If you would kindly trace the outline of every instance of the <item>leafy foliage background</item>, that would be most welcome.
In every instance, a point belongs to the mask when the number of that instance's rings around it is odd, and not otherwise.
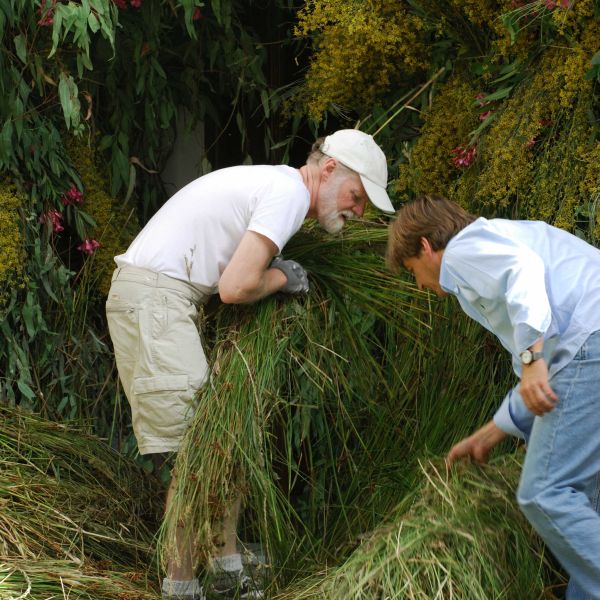
[[[167,198],[160,174],[185,123],[204,126],[206,147],[198,161],[204,171],[240,162],[302,162],[314,135],[356,125],[375,136],[389,157],[392,196],[397,205],[416,193],[435,190],[484,215],[543,219],[597,243],[600,153],[598,132],[600,65],[600,6],[597,0],[449,0],[260,2],[230,0],[0,0],[0,404],[36,411],[54,420],[82,423],[122,452],[135,455],[124,396],[119,389],[102,310],[115,256]],[[214,385],[246,390],[247,364],[262,372],[265,404],[247,411],[248,445],[232,445],[211,485],[215,486],[231,475],[230,460],[254,449],[246,466],[256,490],[270,493],[269,514],[280,520],[279,537],[270,538],[260,518],[248,530],[271,544],[281,560],[280,585],[318,564],[347,565],[336,574],[355,584],[371,547],[386,547],[389,529],[377,526],[391,514],[401,497],[407,504],[422,480],[421,457],[440,453],[489,417],[511,379],[509,365],[492,340],[449,305],[435,303],[405,282],[388,282],[381,257],[386,234],[381,216],[368,211],[366,224],[331,245],[308,228],[288,251],[311,267],[317,291],[307,304],[268,299],[251,318],[242,310],[211,307],[214,326],[205,332],[211,349],[241,377],[231,382],[225,368]],[[254,335],[257,321],[268,328],[275,318],[283,320],[275,342]],[[253,438],[257,419],[265,417],[271,426],[266,439]],[[371,546],[364,548],[360,541],[365,531],[374,530]],[[273,471],[255,468],[265,456],[272,459]],[[289,526],[297,533],[292,544],[281,534]],[[544,584],[538,571],[529,578],[540,590]],[[510,563],[498,567],[504,574],[516,570]],[[255,353],[273,358],[266,367]],[[318,590],[336,588],[334,578]],[[283,434],[284,446],[271,442]]]

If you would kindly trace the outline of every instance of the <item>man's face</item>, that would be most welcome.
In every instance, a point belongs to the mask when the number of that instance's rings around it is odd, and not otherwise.
[[[362,216],[367,202],[367,196],[358,174],[345,171],[338,172],[334,171],[327,180],[321,183],[319,190],[318,213],[317,217],[321,225],[327,232],[335,234],[341,231],[347,219]]]
[[[448,295],[441,287],[439,281],[442,255],[442,251],[434,251],[422,249],[419,255],[417,256],[404,259],[403,263],[405,268],[414,275],[419,290],[428,289],[432,291],[439,297],[443,297]]]

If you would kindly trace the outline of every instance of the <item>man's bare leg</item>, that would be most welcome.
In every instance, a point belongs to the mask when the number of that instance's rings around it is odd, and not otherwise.
[[[190,532],[185,532],[185,527],[177,526],[175,532],[175,536],[176,556],[170,558],[167,569],[167,576],[173,580],[190,580],[194,578],[195,574],[195,564],[194,541]],[[166,515],[171,506],[175,493],[177,482],[176,478],[173,476],[170,482],[165,507],[165,513]]]
[[[227,511],[220,525],[218,550],[215,557],[224,557],[238,553],[237,546],[237,530],[242,501],[242,496],[238,495]]]
[[[248,575],[242,561],[242,556],[239,551],[238,544],[237,528],[242,505],[242,497],[240,493],[236,498],[225,514],[220,524],[219,539],[220,543],[217,552],[212,561],[213,578],[212,589],[214,593],[229,597],[237,594],[249,600],[259,600],[264,597],[263,584],[256,581]]]
[[[184,527],[177,526],[175,530],[175,546],[174,555],[170,557],[167,567],[167,576],[163,581],[162,590],[164,598],[201,600],[205,598],[202,588],[195,576],[196,557],[195,548],[195,541],[191,532],[186,531]],[[165,506],[165,515],[169,511],[175,494],[177,483],[176,477],[172,477],[167,494]]]

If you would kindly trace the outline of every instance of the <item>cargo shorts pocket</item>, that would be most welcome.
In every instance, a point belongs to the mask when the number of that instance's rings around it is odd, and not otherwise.
[[[139,414],[134,417],[134,429],[138,430],[143,438],[161,438],[168,439],[181,437],[185,431],[187,422],[192,415],[195,407],[195,391],[190,387],[188,375],[162,375],[151,377],[142,377],[134,379],[134,393]]]

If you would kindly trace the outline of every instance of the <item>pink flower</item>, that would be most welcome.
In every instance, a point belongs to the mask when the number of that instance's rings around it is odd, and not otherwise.
[[[486,97],[488,95],[484,93],[478,93],[476,96],[476,100],[478,100],[477,104],[481,107],[483,107],[489,104],[491,103],[489,102],[484,102],[482,99]]]
[[[49,209],[48,211],[40,216],[39,221],[40,223],[45,224],[49,222],[52,224],[53,232],[58,233],[64,230],[61,220],[62,220],[62,213],[61,213],[55,209]]]
[[[552,125],[552,120],[550,119],[540,119],[539,121],[539,125],[543,126],[541,127],[546,127]]]
[[[525,148],[529,149],[533,147],[537,142],[538,140],[535,138],[531,138],[524,144]]]
[[[126,0],[113,0],[114,4],[121,10],[126,10],[127,8],[127,4]]]
[[[83,203],[83,193],[78,190],[75,186],[71,186],[65,193],[61,199],[62,203],[66,206],[71,204],[80,205]]]
[[[37,24],[43,27],[53,26],[53,21],[54,7],[57,0],[41,0],[41,3],[38,12],[40,16],[40,19]],[[48,7],[45,5],[48,4]]]
[[[479,93],[476,97],[476,102],[478,106],[482,108],[491,104],[491,101],[482,101],[488,95],[484,93]],[[488,110],[480,113],[479,118],[481,121],[485,121],[494,111]]]
[[[203,16],[201,11],[199,7],[195,7],[192,18],[193,22],[194,21],[200,20]]]
[[[474,162],[476,154],[476,146],[460,145],[450,152],[453,156],[452,161],[455,166],[459,168],[468,168]]]
[[[77,249],[89,255],[93,254],[101,245],[97,240],[93,239],[86,239],[82,244],[77,247]]]
[[[130,0],[130,5],[134,8],[140,8],[142,4],[142,0]]]

